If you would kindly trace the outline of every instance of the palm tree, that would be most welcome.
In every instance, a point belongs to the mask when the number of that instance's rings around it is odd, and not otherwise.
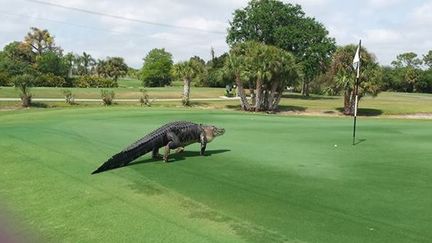
[[[185,61],[178,63],[173,66],[173,75],[178,78],[182,79],[184,83],[183,95],[182,100],[183,105],[188,106],[190,105],[190,89],[191,81],[196,77],[204,72],[204,66],[201,62],[197,61],[194,59],[190,59],[189,61]]]
[[[32,75],[28,74],[24,74],[13,77],[13,81],[15,87],[19,89],[21,93],[20,96],[22,103],[22,107],[27,107],[31,106],[31,100],[32,96],[30,92],[30,87],[32,86],[34,77]]]
[[[298,76],[298,68],[295,63],[295,59],[293,55],[279,48],[255,42],[246,42],[234,46],[230,51],[228,60],[225,64],[225,68],[235,79],[238,86],[241,99],[241,105],[243,110],[252,110],[244,94],[243,81],[249,81],[249,85],[251,89],[255,86],[254,92],[256,95],[255,99],[252,98],[253,110],[258,111],[264,110],[269,111],[277,109],[284,88],[288,82],[293,82]]]
[[[68,68],[68,78],[71,78],[73,76],[74,62],[74,57],[73,53],[70,52],[68,53],[64,56],[64,60],[66,61]]]
[[[268,84],[271,80],[273,71],[271,66],[272,64],[273,58],[270,47],[253,41],[250,48],[248,48],[248,55],[252,60],[250,63],[251,72],[250,73],[252,78],[256,80],[255,82],[256,86],[256,94],[255,111],[259,111],[263,108],[264,102],[264,91],[263,86]]]
[[[82,71],[84,75],[88,75],[89,73],[90,68],[96,64],[95,59],[89,54],[85,52],[83,52],[83,55],[81,57],[81,62],[83,66]]]
[[[346,45],[348,46],[339,47],[334,54],[330,68],[330,72],[333,77],[333,79],[328,89],[334,94],[343,94],[344,98],[344,102],[343,113],[346,115],[352,115],[354,112],[354,99],[355,101],[354,84],[356,79],[355,75],[355,71],[352,65],[352,59],[356,50],[356,45]],[[368,94],[375,96],[379,93],[380,89],[379,83],[382,74],[378,64],[375,59],[375,57],[364,48],[362,48],[361,55],[361,74],[359,88],[359,99],[365,95]]]
[[[106,66],[107,66],[107,62],[105,60],[99,59],[98,60],[96,66],[96,71],[98,76],[101,77],[107,77]]]
[[[230,52],[225,64],[224,69],[225,74],[228,76],[234,77],[235,82],[237,86],[238,91],[238,95],[240,98],[241,105],[241,109],[245,111],[249,111],[251,110],[251,106],[248,101],[246,95],[244,88],[243,82],[244,78],[244,68],[242,65],[244,64],[243,57],[244,56],[238,55],[234,52]]]

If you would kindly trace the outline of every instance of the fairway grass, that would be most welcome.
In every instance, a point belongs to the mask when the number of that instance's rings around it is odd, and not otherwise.
[[[432,222],[432,159],[432,121],[361,118],[358,124],[358,145],[351,146],[352,119],[346,118],[329,118],[282,116],[198,109],[112,107],[108,108],[39,109],[0,112],[0,204],[13,217],[12,222],[18,222],[14,230],[20,234],[26,233],[50,242],[243,242],[428,242],[432,237],[430,222]],[[160,125],[173,120],[186,120],[217,125],[226,129],[226,133],[207,146],[207,156],[200,157],[198,144],[190,145],[183,154],[173,155],[170,164],[151,160],[148,154],[129,166],[92,176],[91,172],[112,155]]]

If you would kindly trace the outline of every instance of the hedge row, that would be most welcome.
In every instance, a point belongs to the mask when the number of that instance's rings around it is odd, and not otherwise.
[[[36,87],[68,87],[91,88],[113,88],[118,87],[118,83],[113,80],[95,76],[81,76],[74,78],[70,78],[66,79],[62,77],[49,73],[47,74],[42,74],[35,76],[32,81],[31,86]],[[13,86],[12,77],[10,77],[5,74],[0,72],[0,86]]]

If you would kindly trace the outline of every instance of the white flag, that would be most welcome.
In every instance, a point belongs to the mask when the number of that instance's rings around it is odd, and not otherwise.
[[[357,48],[356,53],[353,60],[353,66],[354,68],[357,72],[357,78],[361,77],[360,76],[360,52],[361,40]]]

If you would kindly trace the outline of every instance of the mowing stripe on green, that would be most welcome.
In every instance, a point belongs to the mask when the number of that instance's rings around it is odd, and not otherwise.
[[[245,241],[266,242],[296,241],[301,242],[426,242],[432,237],[429,224],[432,220],[431,206],[432,163],[430,149],[432,145],[432,121],[360,119],[358,129],[359,145],[351,146],[351,118],[293,117],[204,110],[117,108],[47,110],[34,110],[0,113],[0,152],[1,156],[0,201],[27,228],[48,241],[96,242],[115,241],[133,241],[202,242],[206,241],[233,242]],[[94,176],[89,175],[103,161],[143,135],[164,123],[175,120],[186,120],[217,125],[226,129],[226,134],[208,145],[208,157],[199,157],[199,145],[190,145],[185,153],[172,156],[176,161],[168,164],[151,160],[149,155],[140,158],[132,165]]]

